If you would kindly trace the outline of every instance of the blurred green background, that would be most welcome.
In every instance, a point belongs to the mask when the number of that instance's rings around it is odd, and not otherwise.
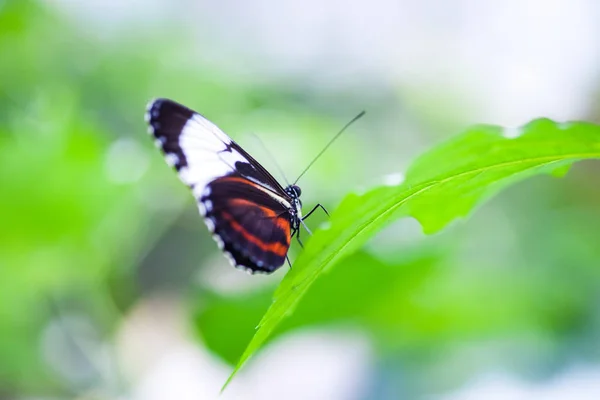
[[[72,2],[64,0],[0,0],[0,363],[0,399],[183,399],[214,398],[252,335],[287,267],[270,276],[250,276],[229,266],[206,231],[190,195],[148,139],[143,118],[145,104],[153,97],[169,97],[194,108],[215,122],[272,171],[277,170],[255,136],[259,137],[292,180],[336,131],[359,111],[366,108],[367,116],[351,128],[301,180],[305,208],[320,202],[332,210],[345,194],[380,185],[404,170],[418,153],[477,121],[514,127],[538,116],[599,121],[600,9],[594,1],[512,1],[490,4],[474,1],[427,2],[379,0],[365,4],[259,1],[253,5],[188,1]],[[429,238],[414,220],[402,220],[379,234],[366,248],[321,277],[268,345],[239,375],[221,398],[434,399],[600,398],[600,171],[598,162],[579,163],[563,180],[537,176],[500,194],[470,217]],[[326,218],[317,215],[308,225],[315,228]]]

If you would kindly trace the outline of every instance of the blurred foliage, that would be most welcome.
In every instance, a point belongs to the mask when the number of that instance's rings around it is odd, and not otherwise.
[[[4,194],[0,217],[5,228],[0,241],[1,282],[0,329],[2,340],[0,344],[0,376],[4,386],[42,390],[51,382],[47,366],[40,358],[44,326],[52,315],[52,301],[74,301],[78,311],[95,313],[98,320],[110,325],[114,318],[103,282],[114,269],[138,252],[149,236],[144,233],[150,220],[140,207],[140,192],[148,189],[147,183],[139,186],[112,183],[106,173],[106,153],[110,141],[105,133],[107,129],[82,108],[85,82],[81,74],[71,70],[78,63],[73,58],[75,34],[35,3],[14,1],[4,3],[0,11],[0,53],[11,56],[10,62],[1,62],[0,159],[1,169],[0,186]]]
[[[325,324],[359,324],[372,327],[374,334],[380,335],[384,332],[379,325],[377,315],[381,310],[382,301],[394,293],[408,294],[407,288],[417,285],[431,273],[431,268],[440,257],[433,249],[419,249],[411,258],[407,253],[405,261],[396,265],[387,265],[369,254],[360,252],[345,260],[342,268],[337,268],[324,275],[312,285],[306,296],[294,312],[294,317],[283,321],[277,328],[275,336],[297,328]],[[199,333],[204,339],[207,345],[230,362],[235,364],[255,332],[255,325],[271,301],[272,295],[272,288],[261,288],[259,290],[230,297],[224,297],[208,291],[194,301],[197,305],[196,324]],[[227,330],[222,329],[230,324],[233,319],[239,328]],[[323,299],[328,299],[324,308]]]
[[[304,204],[323,201],[330,210],[345,193],[364,182],[373,190],[347,197],[331,221],[331,231],[340,236],[323,250],[328,231],[317,233],[282,286],[296,297],[295,279],[308,271],[319,272],[362,223],[356,216],[369,220],[387,207],[381,199],[396,201],[423,181],[453,171],[451,162],[498,162],[480,157],[486,147],[452,153],[442,145],[408,173],[405,185],[379,188],[377,176],[393,164],[395,171],[407,164],[386,139],[400,137],[409,144],[409,133],[386,129],[378,120],[396,121],[400,89],[368,93],[364,85],[337,94],[307,85],[300,79],[268,79],[234,73],[190,53],[203,54],[201,46],[217,46],[209,41],[198,45],[182,27],[135,27],[109,39],[59,13],[48,1],[0,0],[0,189],[4,195],[0,200],[0,345],[0,392],[10,398],[27,395],[61,396],[100,384],[96,377],[75,381],[49,354],[55,351],[64,359],[70,358],[53,344],[49,330],[59,317],[74,316],[91,325],[103,343],[111,343],[134,306],[157,292],[172,292],[188,307],[199,341],[232,365],[239,359],[272,299],[273,287],[265,277],[242,277],[246,281],[265,283],[257,288],[228,293],[200,278],[213,267],[217,249],[200,220],[192,200],[145,135],[143,107],[151,97],[170,97],[201,111],[235,137],[246,129],[259,131],[270,149],[281,149],[284,170],[297,173],[325,142],[323,134],[334,133],[356,110],[369,109],[363,127],[358,125],[303,178]],[[307,327],[338,328],[367,332],[379,356],[373,384],[391,394],[422,393],[458,384],[486,366],[503,366],[536,378],[550,374],[576,359],[599,363],[600,308],[600,272],[598,163],[579,164],[561,180],[538,176],[507,189],[478,210],[467,223],[457,223],[426,239],[399,221],[372,238],[384,223],[353,244],[338,267],[329,269],[313,283],[291,317],[282,321],[267,340]],[[412,210],[431,233],[465,212],[491,191],[462,197],[470,183],[491,183],[468,179],[441,204],[426,199],[427,210]],[[539,138],[521,151],[554,151]],[[427,127],[443,126],[430,114],[413,117]],[[540,120],[539,136],[555,128]],[[441,134],[422,129],[422,142]],[[396,387],[399,373],[411,387]],[[564,145],[576,143],[563,141],[558,131],[551,136]],[[444,146],[452,146],[465,137],[457,137]],[[500,179],[487,173],[479,179]],[[337,220],[351,218],[348,227]],[[434,104],[424,95],[418,101]],[[471,134],[487,136],[485,129]],[[458,210],[449,207],[464,201]]]

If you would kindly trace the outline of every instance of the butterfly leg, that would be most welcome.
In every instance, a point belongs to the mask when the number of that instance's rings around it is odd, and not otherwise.
[[[300,219],[300,222],[305,229],[306,229],[310,236],[311,234],[312,236],[312,232],[304,222],[304,220],[308,218],[316,209],[320,207],[325,213],[329,216],[329,215],[325,208],[320,204],[320,203],[316,205],[310,212]]]
[[[329,216],[329,214],[325,208],[324,206],[319,203],[309,212],[309,213],[305,215],[302,219],[303,220],[307,219],[316,209],[320,208],[324,211],[327,216]]]
[[[324,206],[319,203],[316,205],[321,208],[325,213],[328,217],[330,216],[328,212]]]
[[[299,228],[294,231],[295,235],[296,233],[296,238],[299,244],[302,248],[304,247],[303,243],[300,238],[300,230]]]
[[[288,264],[290,269],[292,269],[292,265],[288,256],[286,254],[286,260]]]
[[[302,241],[300,240],[299,233],[300,230],[298,229],[293,229],[291,235],[292,239],[294,236],[295,235],[298,242],[302,248],[304,247]]]

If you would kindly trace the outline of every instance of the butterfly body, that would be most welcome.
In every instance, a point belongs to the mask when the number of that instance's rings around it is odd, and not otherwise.
[[[218,245],[235,266],[252,272],[272,273],[285,263],[292,236],[298,235],[303,219],[302,215],[301,190],[296,184],[283,188],[266,169],[215,125],[201,115],[186,107],[168,99],[156,99],[149,104],[146,117],[156,144],[162,151],[168,164],[175,168],[183,182],[190,187],[198,205],[199,210]]]

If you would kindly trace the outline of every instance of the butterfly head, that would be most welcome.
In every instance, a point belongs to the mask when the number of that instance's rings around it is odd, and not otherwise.
[[[293,198],[298,198],[300,197],[302,192],[300,187],[296,185],[290,185],[284,190]]]
[[[302,206],[302,203],[300,199],[301,193],[302,193],[300,187],[296,185],[290,185],[285,188],[286,195],[287,193],[290,198],[292,206],[291,211],[292,229],[297,229],[300,224],[300,220],[302,216],[301,210]]]
[[[294,208],[298,211],[299,215],[302,205],[300,198],[302,192],[299,186],[295,185],[290,185],[285,188],[285,192],[289,195],[292,201]]]

